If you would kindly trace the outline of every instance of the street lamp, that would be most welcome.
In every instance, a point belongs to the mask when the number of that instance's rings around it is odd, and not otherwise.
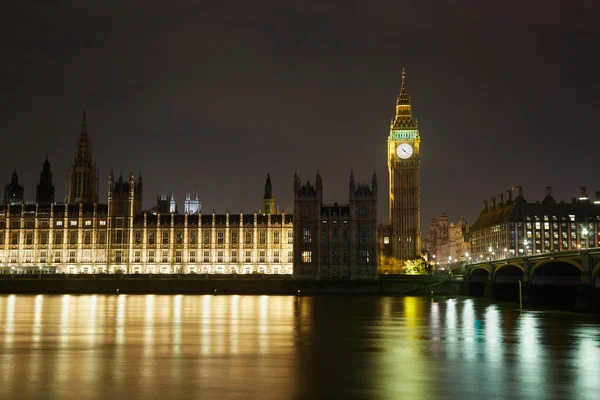
[[[523,242],[523,243],[525,250],[525,255],[527,255],[528,251],[528,244],[529,244],[527,239],[526,238]]]
[[[588,238],[588,234],[589,232],[585,226],[582,230],[582,239],[585,238],[585,241],[584,248],[587,248]]]

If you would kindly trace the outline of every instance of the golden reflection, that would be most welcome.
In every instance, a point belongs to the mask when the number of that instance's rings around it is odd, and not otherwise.
[[[89,309],[88,332],[88,341],[90,346],[94,346],[96,342],[97,336],[97,331],[96,333],[98,320],[97,309],[97,295],[93,294],[89,299]]]
[[[145,307],[144,330],[144,356],[148,357],[152,354],[153,350],[154,336],[154,324],[155,306],[154,308],[155,300],[155,295],[145,295]]]
[[[115,329],[115,343],[119,346],[124,345],[125,331],[125,311],[126,307],[125,306],[127,297],[124,295],[119,295],[117,298],[116,326]]]
[[[213,296],[209,295],[202,296],[202,310],[200,339],[201,343],[201,353],[205,355],[210,354],[211,350],[211,319],[210,312],[212,300]]]
[[[35,295],[34,306],[33,326],[32,333],[32,348],[39,348],[42,329],[42,311],[44,296],[42,295]]]
[[[424,352],[428,350],[422,346],[421,337],[423,322],[425,316],[424,307],[425,298],[413,297],[405,297],[401,299],[395,298],[386,298],[390,303],[390,311],[396,305],[402,306],[402,321],[395,321],[392,313],[381,321],[387,339],[384,350],[380,353],[381,383],[387,398],[414,398],[427,399],[432,396],[427,385],[428,370]],[[400,366],[410,366],[404,369]],[[385,314],[385,301],[383,310]]]
[[[6,310],[6,316],[4,324],[4,348],[12,348],[13,343],[14,339],[15,323],[15,318],[16,296],[14,295],[9,295],[7,299]]]
[[[231,354],[237,354],[239,350],[239,317],[239,310],[240,296],[236,295],[231,297],[231,304],[229,318],[229,340],[230,346],[229,350]]]
[[[59,333],[59,337],[60,347],[65,347],[68,345],[69,337],[69,328],[70,320],[69,316],[71,295],[63,295],[61,299],[60,329]]]
[[[262,353],[266,352],[268,348],[269,332],[269,321],[268,316],[269,312],[269,296],[262,295],[264,296],[260,296],[258,325],[259,325],[257,337],[258,337],[259,352]]]
[[[175,295],[173,298],[173,310],[172,333],[172,354],[179,356],[182,352],[182,323],[181,319],[182,313],[183,295]]]

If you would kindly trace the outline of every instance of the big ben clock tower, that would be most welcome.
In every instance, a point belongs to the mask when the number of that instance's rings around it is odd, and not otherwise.
[[[403,260],[413,259],[421,254],[420,209],[420,187],[419,180],[420,158],[420,138],[417,121],[413,120],[410,99],[406,91],[405,82],[406,74],[403,67],[401,90],[396,100],[396,114],[391,123],[387,154],[388,160],[389,182],[389,205],[391,232],[391,256]]]

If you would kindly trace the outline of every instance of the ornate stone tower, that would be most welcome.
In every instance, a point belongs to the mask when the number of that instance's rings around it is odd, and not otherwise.
[[[267,214],[267,215],[276,213],[272,187],[271,181],[270,174],[268,174],[266,179],[266,183],[264,188],[263,205],[263,213]]]
[[[420,158],[420,137],[417,121],[412,118],[411,102],[406,90],[405,83],[406,74],[403,67],[401,90],[396,100],[396,114],[391,123],[390,132],[388,139],[388,152],[389,189],[389,204],[392,248],[391,249],[393,257],[404,260],[413,259],[420,255],[421,249],[420,214],[420,185],[419,180]]]
[[[81,131],[78,141],[76,155],[69,169],[65,199],[65,204],[94,203],[98,203],[98,175],[95,162],[92,157],[91,146],[87,132],[86,110],[84,108],[82,120]]]

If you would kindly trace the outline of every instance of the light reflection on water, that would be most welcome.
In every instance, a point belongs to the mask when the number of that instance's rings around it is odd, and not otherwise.
[[[512,304],[493,304],[469,298],[446,299],[345,296],[296,297],[292,296],[127,296],[47,296],[12,296],[0,296],[0,399],[51,398],[71,399],[140,398],[249,398],[272,399],[331,397],[338,398],[390,399],[407,398],[431,399],[444,398],[477,399],[484,398],[597,398],[600,387],[600,320],[598,316],[530,310],[521,315]]]

